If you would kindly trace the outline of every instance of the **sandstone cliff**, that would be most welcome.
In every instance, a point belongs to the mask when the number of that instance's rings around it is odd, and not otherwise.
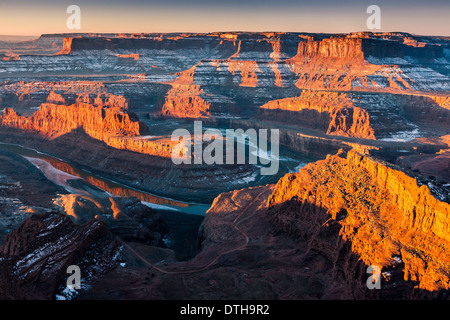
[[[63,46],[61,50],[54,55],[63,55],[71,53],[72,49],[72,44],[73,38],[66,38],[66,36],[63,40]]]
[[[416,81],[411,81],[411,77],[400,71],[403,66],[397,65],[390,66],[386,65],[387,61],[396,61],[403,64],[402,59],[409,57],[419,60],[427,60],[444,57],[442,46],[429,44],[417,47],[404,44],[398,41],[388,41],[374,37],[366,38],[362,36],[349,36],[339,36],[322,39],[317,39],[299,42],[297,54],[285,62],[293,73],[297,75],[296,86],[300,88],[321,89],[332,89],[349,90],[356,88],[363,88],[371,90],[409,90],[417,85]],[[412,73],[412,77],[417,76]]]
[[[434,101],[441,107],[450,110],[450,96],[431,96],[430,98]]]
[[[20,116],[14,109],[5,109],[0,117],[0,126],[8,128],[14,128],[39,133],[49,139],[53,139],[77,130],[82,130],[91,137],[101,141],[114,148],[168,158],[171,156],[171,146],[176,143],[166,139],[149,139],[142,135],[148,133],[148,128],[143,122],[139,121],[138,117],[132,113],[128,113],[127,101],[122,97],[106,94],[100,94],[92,96],[88,94],[79,95],[75,103],[70,105],[59,104],[64,100],[55,94],[51,94],[49,99],[59,103],[43,103],[37,111],[30,117]]]
[[[357,107],[352,102],[351,97],[344,93],[320,91],[303,91],[300,96],[292,98],[287,98],[270,101],[259,108],[258,115],[260,118],[298,125],[304,127],[318,129],[328,134],[341,135],[360,138],[375,139],[374,130],[371,126],[370,122],[369,115],[364,109]]]
[[[203,118],[211,115],[211,103],[206,101],[202,96],[203,92],[199,85],[191,84],[180,84],[174,83],[167,94],[160,115],[178,118]],[[179,78],[183,78],[182,74]]]
[[[235,103],[230,101],[222,96],[209,93],[204,90],[203,87],[195,82],[196,71],[198,64],[191,68],[178,73],[178,77],[169,84],[173,87],[167,92],[159,114],[164,117],[183,118],[206,118],[231,114],[236,110]]]
[[[419,186],[416,180],[390,166],[352,152],[348,152],[346,159],[336,155],[306,166],[297,173],[286,175],[278,182],[274,191],[268,200],[269,206],[273,208],[273,220],[276,230],[283,230],[294,237],[313,241],[310,237],[324,227],[333,226],[339,229],[339,234],[342,239],[351,243],[352,251],[361,257],[366,265],[377,265],[388,273],[402,271],[404,281],[412,281],[418,284],[418,288],[430,291],[450,288],[450,229],[449,225],[450,204],[435,199],[426,185]],[[283,203],[292,201],[296,204],[292,207],[283,207]]]
[[[337,39],[329,38],[331,39],[324,39],[321,41],[316,41],[312,40],[299,42],[297,56],[320,56],[330,58],[364,58],[364,53],[362,49],[362,39],[349,38],[345,38]]]
[[[322,40],[310,40],[299,43],[297,56],[320,56],[330,58],[365,58],[369,57],[384,58],[388,57],[395,58],[403,58],[406,56],[411,56],[417,58],[439,58],[443,57],[443,50],[441,46],[427,44],[423,43],[420,45],[411,45],[411,41],[402,42],[398,41],[387,41],[367,36],[360,36],[349,35],[345,36],[339,36],[327,38]]]
[[[1,119],[1,125],[6,126],[42,132],[49,136],[58,136],[79,128],[83,128],[87,133],[95,138],[102,140],[105,135],[136,136],[145,133],[147,129],[144,124],[137,121],[136,117],[127,113],[127,106],[123,100],[109,94],[105,101],[99,94],[94,101],[89,100],[89,96],[82,95],[78,98],[77,103],[70,105],[65,105],[50,103],[44,103],[40,107],[30,118],[20,116],[12,109],[5,109]],[[49,99],[54,101],[57,96],[51,93]],[[62,97],[58,97],[56,102],[61,102]]]

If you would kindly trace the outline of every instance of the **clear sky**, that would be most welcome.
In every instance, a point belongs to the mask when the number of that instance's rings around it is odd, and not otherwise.
[[[367,31],[366,21],[369,16],[366,12],[368,6],[374,4],[381,8],[381,32],[401,31],[425,35],[443,35],[450,36],[450,0],[412,0],[406,1],[384,0],[315,0],[311,1],[293,0],[233,0],[225,1],[203,0],[111,0],[107,1],[85,0],[7,0],[0,0],[0,35],[39,35],[45,33],[90,32],[203,32],[226,31],[277,31],[338,33],[360,31]],[[81,30],[69,30],[66,25],[66,21],[69,16],[66,12],[68,5],[78,5],[81,10]]]

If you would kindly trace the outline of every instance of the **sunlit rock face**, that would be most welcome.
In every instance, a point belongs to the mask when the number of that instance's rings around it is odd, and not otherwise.
[[[49,100],[58,103],[45,103],[40,106],[39,110],[34,113],[32,117],[27,118],[18,116],[12,109],[5,109],[2,125],[16,127],[23,129],[40,131],[50,136],[58,136],[69,132],[78,128],[82,128],[88,133],[100,139],[102,134],[109,135],[135,136],[146,132],[146,128],[144,124],[137,122],[130,114],[126,113],[128,107],[124,98],[119,96],[109,95],[99,95],[92,99],[87,95],[82,95],[78,97],[76,103],[72,105],[64,105],[64,99],[60,96],[53,95],[49,96]]]
[[[374,130],[371,126],[368,112],[354,105],[351,98],[347,94],[334,92],[318,91],[304,91],[300,96],[293,98],[288,98],[277,100],[273,100],[260,107],[259,114],[260,117],[266,119],[276,119],[285,123],[289,123],[319,129],[328,134],[333,134],[364,138],[369,139],[374,139]]]
[[[253,283],[266,278],[265,288],[271,289],[251,291],[256,296],[261,296],[269,292],[287,297],[330,299],[412,299],[447,298],[449,286],[448,250],[449,242],[448,215],[450,208],[447,197],[437,189],[431,189],[419,179],[407,175],[394,165],[352,151],[342,152],[307,165],[295,173],[286,174],[277,184],[238,190],[222,194],[215,199],[200,228],[203,252],[227,250],[213,274],[218,275],[231,265],[237,278],[248,265],[254,271],[247,275]],[[380,268],[381,290],[372,290],[367,287],[367,268],[372,265]],[[244,289],[238,281],[234,293]],[[200,258],[191,260],[191,267],[200,262]],[[275,275],[282,275],[276,282],[271,278]],[[259,272],[268,276],[261,278]],[[245,246],[246,238],[250,243]],[[275,258],[282,262],[275,263]]]
[[[334,225],[340,229],[339,234],[342,239],[351,243],[353,252],[357,253],[367,265],[376,265],[394,273],[403,270],[403,280],[417,282],[419,288],[431,291],[449,288],[448,254],[449,238],[448,220],[450,206],[447,202],[439,200],[439,193],[431,193],[429,188],[396,168],[350,151],[348,154],[331,156],[326,159],[304,167],[297,173],[287,175],[278,182],[273,193],[268,200],[268,205],[273,208],[273,217],[276,228],[289,233],[294,237],[304,239],[314,238],[314,226],[316,219],[330,219],[322,224]],[[282,204],[292,200],[299,205],[289,209]]]
[[[321,158],[340,149],[379,150],[388,145],[377,142],[412,142],[417,138],[429,136],[439,137],[448,134],[449,108],[449,40],[444,37],[424,37],[401,33],[314,34],[306,33],[259,32],[219,32],[206,34],[183,33],[163,34],[95,34],[47,35],[26,45],[37,49],[49,46],[55,49],[38,55],[27,55],[19,50],[17,60],[0,60],[0,78],[5,80],[0,85],[0,105],[5,111],[1,118],[2,127],[36,133],[51,139],[73,140],[83,134],[117,151],[129,151],[126,157],[154,156],[166,160],[169,167],[172,149],[176,142],[170,140],[170,134],[181,125],[197,119],[224,127],[245,128],[279,128],[281,145],[299,153]],[[388,146],[398,152],[422,152],[421,145]],[[76,157],[92,165],[95,153],[85,152],[89,154]],[[121,168],[126,164],[117,160],[114,168]],[[106,166],[106,160],[97,164],[103,171]]]
[[[49,162],[54,168],[76,176],[76,163],[94,174],[85,181],[111,194],[100,198],[87,194],[59,194],[50,209],[49,199],[56,195],[55,186],[46,186],[45,208],[24,207],[13,199],[14,193],[35,200],[39,196],[9,183],[2,203],[10,206],[3,225],[15,217],[14,228],[0,253],[0,295],[11,298],[52,298],[58,283],[49,275],[82,257],[86,264],[103,272],[114,268],[114,277],[100,278],[91,294],[109,298],[117,291],[105,289],[120,286],[123,297],[144,298],[189,298],[229,298],[344,299],[445,297],[449,289],[449,201],[450,41],[447,37],[424,37],[401,33],[363,33],[339,34],[218,32],[207,34],[84,34],[46,35],[10,48],[0,42],[0,120],[1,142],[25,145],[60,158]],[[171,132],[182,127],[192,128],[193,120],[202,120],[207,128],[280,129],[280,146],[289,149],[289,156],[280,155],[280,161],[296,162],[276,177],[262,179],[257,165],[175,165],[171,160]],[[165,226],[155,213],[139,201],[178,206],[181,200],[198,203],[212,203],[198,232],[188,243],[193,245],[190,252],[201,252],[189,262],[173,261],[173,253],[152,250],[164,241]],[[131,260],[165,261],[158,266],[173,273],[153,273],[150,281],[131,267],[118,268],[115,259],[119,239],[143,250],[140,258],[130,250],[125,254]],[[369,290],[366,285],[368,264],[382,267],[383,290]],[[117,192],[105,182],[109,179],[130,186],[135,192]],[[153,195],[133,199],[144,191],[175,199],[155,200]],[[2,155],[1,162],[14,166],[13,155]],[[100,252],[106,256],[102,264],[93,263]],[[313,157],[299,164],[297,156]],[[45,213],[26,219],[33,212]],[[60,282],[65,274],[55,272]],[[35,183],[44,186],[40,175]],[[72,186],[80,185],[79,176]]]
[[[92,92],[97,93],[101,90],[124,96],[130,103],[131,108],[144,112],[144,106],[150,107],[150,112],[168,118],[236,118],[254,116],[260,107],[270,101],[300,95],[302,90],[356,91],[403,94],[428,94],[436,96],[439,101],[447,100],[450,87],[449,39],[445,38],[421,37],[403,33],[355,33],[342,35],[269,32],[263,33],[219,32],[207,34],[76,34],[63,39],[54,35],[43,36],[34,42],[35,47],[51,41],[55,43],[54,54],[34,56],[20,55],[17,60],[0,61],[0,76],[19,76],[24,74],[43,75],[59,74],[63,75],[84,74],[102,75],[106,78],[117,74],[122,84],[108,83]],[[7,103],[19,104],[18,99],[36,104],[43,99],[38,92],[15,91],[9,84],[1,89],[4,93],[3,106],[8,107]],[[376,118],[370,121],[376,128]],[[372,106],[366,102],[365,107]],[[12,95],[21,92],[17,97]]]
[[[144,138],[148,131],[147,126],[134,114],[128,112],[128,106],[124,97],[107,94],[90,95],[86,94],[79,95],[74,104],[66,105],[63,97],[54,93],[49,95],[48,100],[57,103],[43,103],[33,115],[28,117],[19,115],[14,109],[5,109],[0,117],[2,127],[19,129],[40,134],[50,139],[54,139],[72,132],[80,131],[97,140],[101,141],[114,148],[126,150],[169,158],[171,154],[171,141],[150,141]]]

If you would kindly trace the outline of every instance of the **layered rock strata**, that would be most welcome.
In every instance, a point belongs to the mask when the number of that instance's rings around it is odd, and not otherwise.
[[[401,268],[404,281],[412,281],[417,284],[418,288],[430,291],[448,290],[450,282],[450,258],[447,253],[450,245],[449,215],[450,205],[437,199],[426,185],[418,185],[417,180],[390,166],[350,151],[345,158],[336,155],[302,168],[298,173],[288,174],[279,181],[267,204],[273,208],[273,221],[276,230],[287,232],[297,239],[309,240],[323,227],[338,228],[340,239],[351,243],[352,251],[361,257],[367,266],[376,265],[388,272]],[[294,201],[296,210],[281,206],[285,201]]]
[[[4,299],[53,299],[67,275],[67,268],[71,265],[79,265],[83,270],[86,282],[87,274],[98,276],[116,266],[113,257],[119,248],[119,244],[109,232],[104,222],[92,220],[83,225],[76,225],[67,217],[59,213],[49,212],[51,213],[36,214],[27,219],[20,227],[9,234],[0,254],[0,296]]]
[[[350,97],[343,93],[331,92],[303,91],[301,95],[297,97],[270,101],[259,108],[258,116],[265,119],[274,119],[282,122],[320,130],[328,134],[341,135],[369,139],[375,139],[374,130],[371,126],[368,112],[354,105]]]

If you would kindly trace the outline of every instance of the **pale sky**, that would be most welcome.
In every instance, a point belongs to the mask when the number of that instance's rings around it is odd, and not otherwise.
[[[425,35],[443,35],[450,36],[450,0],[406,1],[382,0],[378,1],[352,0],[343,1],[327,0],[304,1],[298,0],[238,0],[222,1],[200,0],[149,0],[69,1],[43,0],[39,1],[25,0],[0,0],[0,35],[38,35],[46,33],[91,32],[121,32],[125,33],[138,32],[203,32],[226,31],[279,31],[339,33],[361,31],[369,31],[366,26],[366,21],[369,16],[366,12],[367,7],[373,3],[381,8],[381,27],[380,32],[399,31]],[[78,5],[81,10],[81,30],[71,30],[67,28],[66,21],[69,16],[66,12],[68,5]]]

